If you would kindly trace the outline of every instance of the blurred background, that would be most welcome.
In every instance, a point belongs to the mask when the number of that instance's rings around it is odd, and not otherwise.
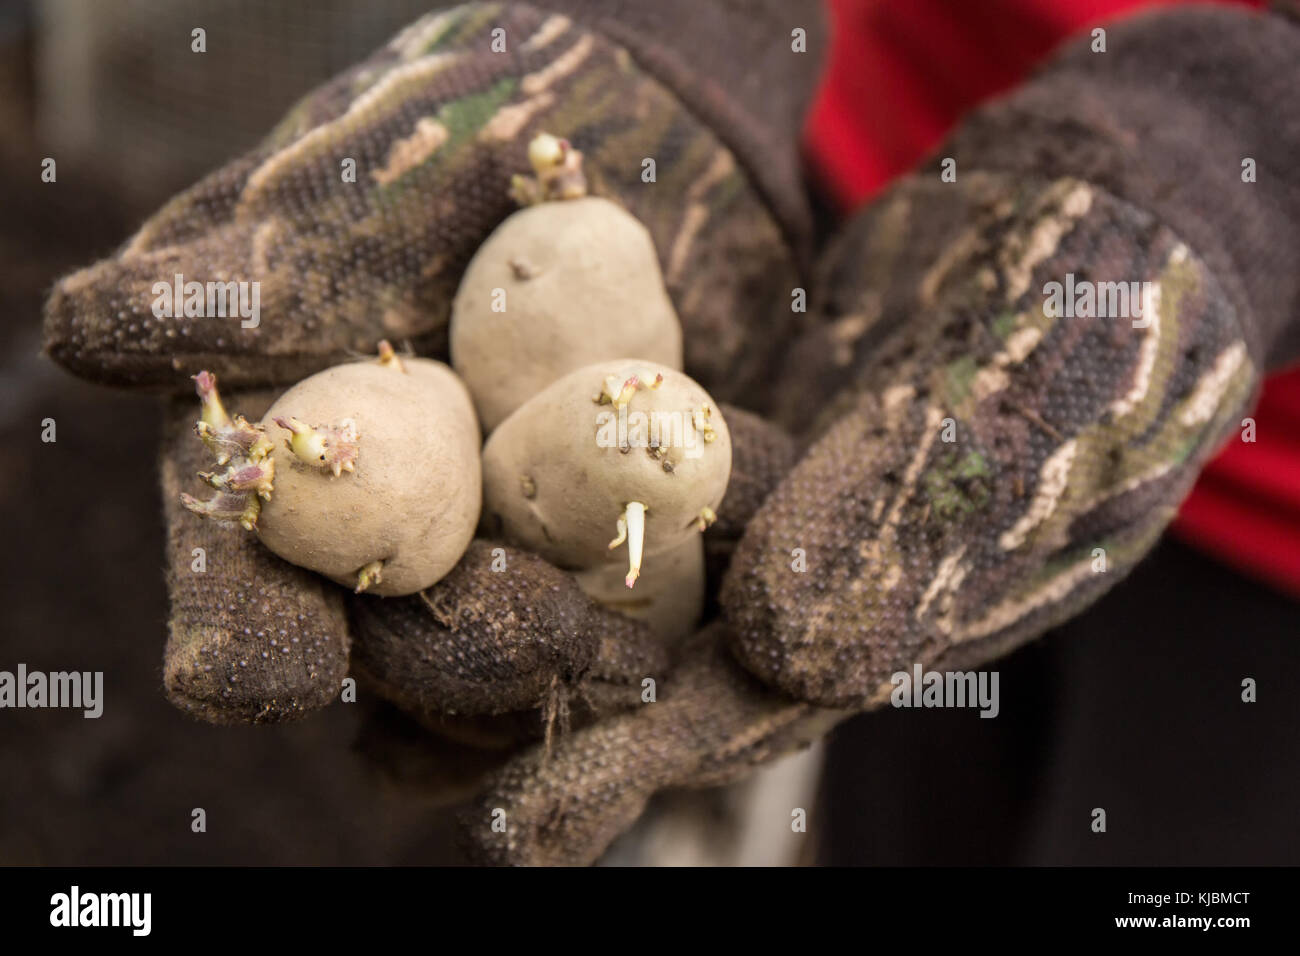
[[[396,864],[458,862],[451,811],[425,794],[439,772],[438,757],[397,714],[365,704],[335,706],[293,725],[219,729],[193,721],[166,704],[160,674],[167,613],[156,461],[158,399],[101,389],[72,378],[39,356],[41,303],[58,275],[109,254],[165,199],[256,142],[301,94],[366,54],[435,3],[417,0],[6,0],[0,4],[0,466],[0,669],[104,671],[106,707],[97,721],[66,710],[0,710],[0,864]],[[999,663],[1002,713],[995,721],[954,710],[882,712],[853,719],[834,734],[800,862],[840,864],[1017,863],[1231,864],[1300,862],[1300,702],[1292,691],[1300,674],[1300,604],[1169,540],[1136,573],[1081,619]],[[836,3],[836,20],[870,16],[878,3]],[[1239,682],[1248,675],[1259,682],[1259,703],[1242,705]],[[208,55],[190,53],[190,30],[207,30]],[[1105,836],[1089,831],[1091,809],[1109,813]],[[39,178],[44,157],[57,158],[57,183]],[[39,441],[44,418],[57,420],[57,443]],[[189,829],[194,807],[207,810],[207,833]]]

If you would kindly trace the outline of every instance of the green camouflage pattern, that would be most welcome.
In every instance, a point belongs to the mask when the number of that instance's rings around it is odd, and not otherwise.
[[[1080,180],[1026,181],[975,173],[958,185],[916,178],[903,184],[854,225],[828,257],[828,272],[847,278],[836,290],[840,310],[816,336],[820,367],[802,366],[796,389],[809,380],[850,382],[826,403],[832,423],[751,522],[722,591],[738,657],[755,673],[799,698],[839,707],[873,700],[896,671],[936,661],[951,650],[988,659],[970,647],[1014,644],[1063,620],[1123,576],[1160,535],[1204,463],[1241,418],[1259,375],[1232,307],[1192,249],[1145,213]],[[1125,303],[1108,283],[1150,283],[1143,315],[1052,316],[1046,291],[1070,273],[1102,290],[1104,311]],[[940,224],[915,218],[940,202],[971,214],[959,230],[946,218],[947,238],[926,267],[888,272],[898,226],[918,229],[910,256]],[[803,549],[806,571],[793,571],[795,549]]]
[[[823,734],[848,715],[889,702],[893,673],[919,665],[939,672],[979,668],[1078,612],[1131,570],[1162,532],[1205,460],[1238,424],[1258,382],[1258,363],[1218,282],[1186,244],[1145,212],[1086,182],[969,174],[960,187],[920,176],[905,180],[851,222],[824,258],[819,288],[824,325],[807,333],[778,388],[793,395],[784,416],[820,436],[748,521],[722,589],[724,616],[687,646],[653,706],[608,719],[560,740],[553,751],[531,748],[496,772],[463,821],[480,858],[495,864],[591,863],[663,789],[725,784]],[[1131,318],[1049,317],[1042,287],[1072,271],[1092,281],[1151,281],[1161,289],[1147,328],[1134,328]],[[511,823],[504,833],[491,827],[492,814],[503,810]],[[943,442],[944,419],[951,419],[955,441]]]
[[[591,193],[616,199],[645,224],[653,237],[672,299],[684,322],[688,370],[721,401],[742,395],[770,373],[775,349],[794,318],[790,311],[767,308],[798,284],[781,232],[731,152],[624,50],[564,18],[517,5],[472,4],[424,17],[400,33],[386,47],[302,100],[255,151],[214,173],[161,208],[114,257],[62,279],[46,306],[46,348],[55,359],[84,376],[116,385],[188,390],[188,377],[205,368],[217,374],[225,388],[287,384],[356,353],[371,353],[380,338],[410,343],[419,354],[445,358],[450,304],[464,267],[486,235],[515,208],[507,193],[512,174],[528,172],[525,144],[539,130],[568,138],[582,151]],[[153,286],[178,274],[198,282],[260,282],[260,325],[246,329],[234,318],[155,318]],[[642,181],[645,159],[655,159],[655,181]],[[344,160],[355,161],[355,182],[344,181]],[[496,30],[504,30],[505,53],[492,50]]]

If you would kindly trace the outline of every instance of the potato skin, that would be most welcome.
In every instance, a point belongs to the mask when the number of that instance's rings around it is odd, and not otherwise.
[[[647,505],[645,554],[667,550],[700,531],[692,524],[704,506],[716,510],[726,490],[731,464],[730,434],[716,404],[702,387],[682,373],[638,359],[618,359],[574,370],[526,402],[491,434],[483,453],[485,511],[491,528],[565,569],[583,569],[608,560],[618,518],[629,500]],[[623,450],[614,442],[602,448],[597,435],[608,433],[613,407],[593,401],[609,374],[623,379],[634,373],[663,374],[664,382],[655,390],[638,390],[627,407],[629,427],[634,413],[668,412],[685,416],[704,405],[710,406],[714,440],[707,443],[688,425],[680,436],[694,441],[694,451],[679,443],[665,452],[671,471],[644,446]]]
[[[265,546],[286,560],[318,572],[346,586],[355,587],[359,568],[375,560],[384,560],[382,578],[368,593],[393,596],[413,593],[438,581],[454,567],[472,539],[481,506],[479,430],[467,389],[446,365],[432,360],[403,357],[401,368],[366,361],[330,368],[298,383],[276,401],[262,422],[275,444],[274,492],[259,514],[258,533]],[[275,422],[275,418],[291,416],[315,425],[336,425],[349,417],[357,424],[359,452],[354,471],[335,477],[330,471],[305,465],[284,444],[290,433]]]
[[[702,535],[697,532],[672,548],[645,554],[642,573],[634,589],[628,589],[624,581],[627,570],[626,553],[621,550],[613,552],[611,558],[591,568],[571,572],[582,590],[603,605],[636,620],[644,621],[665,645],[676,644],[694,632],[702,614],[705,600],[705,549]]]
[[[682,328],[665,288],[655,248],[647,230],[636,218],[609,200],[595,197],[544,203],[515,212],[490,235],[468,265],[454,301],[449,333],[452,364],[471,392],[483,427],[489,432],[527,400],[570,370],[621,355],[635,355],[680,371],[682,367]],[[492,311],[494,288],[506,291],[505,312]]]

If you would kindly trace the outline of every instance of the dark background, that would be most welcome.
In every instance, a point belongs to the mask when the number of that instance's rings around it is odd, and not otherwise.
[[[399,783],[384,769],[417,745],[393,714],[340,704],[293,725],[220,729],[195,722],[165,703],[160,671],[167,612],[155,457],[160,417],[157,398],[109,391],[75,380],[39,356],[40,306],[56,276],[110,253],[168,196],[254,142],[301,93],[363,55],[431,3],[390,0],[266,3],[255,0],[58,2],[0,4],[0,469],[0,669],[102,670],[106,703],[99,721],[65,710],[0,710],[0,864],[208,863],[361,864],[454,862],[451,813],[410,781]],[[973,711],[889,710],[853,719],[834,735],[819,809],[810,820],[817,861],[828,863],[1018,863],[1227,864],[1300,862],[1300,703],[1292,692],[1300,675],[1300,607],[1168,541],[1100,604],[1068,626],[1001,662],[1001,715],[984,721]],[[208,57],[188,52],[191,25],[209,30]],[[1240,681],[1249,675],[1259,683],[1259,703],[1240,702]],[[58,159],[58,183],[39,181],[44,156]],[[41,419],[57,419],[58,443],[41,443]],[[1090,832],[1093,807],[1107,809],[1108,833]],[[207,833],[190,832],[193,807],[207,810]],[[222,46],[230,24],[242,39],[237,48]]]

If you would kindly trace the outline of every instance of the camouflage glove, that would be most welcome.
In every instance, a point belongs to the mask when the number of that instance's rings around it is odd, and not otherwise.
[[[639,702],[639,680],[663,669],[663,651],[636,626],[589,602],[565,575],[529,556],[508,552],[509,575],[490,574],[491,544],[475,543],[456,572],[420,599],[352,602],[353,629],[342,589],[277,559],[240,530],[198,521],[179,506],[179,492],[199,490],[194,474],[208,465],[193,435],[192,375],[204,368],[217,373],[231,409],[256,419],[279,388],[388,339],[445,358],[449,305],[464,267],[487,233],[515,208],[506,191],[513,173],[527,171],[525,143],[541,129],[569,138],[582,152],[590,191],[622,202],[650,230],[683,325],[688,369],[716,398],[758,405],[795,316],[768,304],[787,300],[810,242],[810,223],[798,175],[797,130],[819,61],[817,4],[761,0],[724,4],[541,0],[535,5],[478,2],[422,18],[370,58],[304,99],[256,151],[218,171],[165,206],[112,258],[61,280],[46,307],[46,342],[50,356],[87,378],[120,386],[161,388],[183,396],[170,408],[162,464],[172,614],[163,675],[176,705],[214,722],[273,721],[296,717],[337,698],[354,637],[362,641],[357,669],[403,706],[448,732],[451,717],[533,712],[526,733],[536,735],[572,697],[581,711]],[[178,275],[186,281],[260,283],[260,319],[154,316],[155,286]],[[810,54],[791,50],[795,30],[806,31]]]
[[[468,818],[468,834],[493,862],[589,862],[637,816],[655,790],[722,783],[824,731],[842,715],[888,701],[897,671],[966,669],[991,660],[1077,612],[1130,570],[1158,537],[1203,464],[1246,413],[1261,371],[1295,358],[1300,307],[1300,171],[1300,116],[1292,93],[1300,82],[1300,31],[1282,19],[1203,7],[1144,17],[1110,29],[1105,55],[1076,42],[1020,92],[971,116],[928,167],[899,184],[852,222],[824,257],[820,277],[824,323],[805,335],[777,391],[787,424],[807,423],[812,446],[749,522],[722,588],[725,618],[693,643],[655,702],[521,755],[501,771]],[[944,181],[942,157],[956,158],[956,181]],[[1253,159],[1258,181],[1242,181],[1245,158]]]

